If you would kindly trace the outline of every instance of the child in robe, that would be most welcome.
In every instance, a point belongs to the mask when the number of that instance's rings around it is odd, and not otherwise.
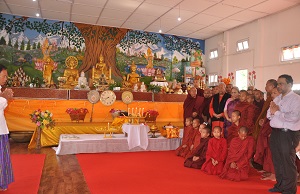
[[[210,128],[206,127],[202,129],[201,130],[201,137],[200,144],[197,146],[192,155],[185,160],[184,165],[186,167],[200,169],[204,163],[206,159],[206,153],[208,145],[208,142],[210,138]]]
[[[240,111],[236,110],[235,109],[232,113],[231,117],[232,123],[232,125],[228,128],[227,145],[229,147],[231,141],[234,137],[238,137],[238,131],[241,126],[240,125],[240,121],[241,115]]]
[[[252,158],[254,151],[254,139],[252,136],[248,136],[248,131],[247,127],[241,127],[238,132],[239,136],[232,139],[229,148],[227,159],[221,174],[220,173],[220,178],[226,179],[234,181],[239,181],[248,179],[248,176],[250,168],[250,159]]]
[[[186,156],[189,152],[191,144],[195,134],[196,130],[195,131],[192,125],[193,121],[193,118],[191,117],[187,117],[185,121],[185,126],[182,140],[182,144],[175,150],[175,152],[177,156],[186,157]]]
[[[187,154],[185,158],[192,156],[196,148],[200,143],[201,139],[201,130],[205,127],[207,126],[205,124],[202,124],[198,125],[198,127],[197,132],[196,130],[192,139],[192,143],[190,144],[190,148],[188,153]],[[200,120],[199,121],[200,123]]]
[[[201,169],[203,171],[208,174],[217,175],[218,175],[222,172],[227,154],[227,143],[226,139],[222,138],[222,128],[218,126],[215,126],[213,130],[213,135],[214,137],[209,140],[208,144],[208,148],[206,154],[206,160]]]

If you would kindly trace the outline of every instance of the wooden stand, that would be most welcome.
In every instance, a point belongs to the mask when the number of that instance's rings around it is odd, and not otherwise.
[[[36,129],[37,133],[36,142],[36,149],[40,149],[41,147],[41,131],[42,131],[41,127],[37,127]]]

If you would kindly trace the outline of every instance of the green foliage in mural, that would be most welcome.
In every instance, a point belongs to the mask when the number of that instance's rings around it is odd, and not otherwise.
[[[129,48],[133,45],[138,43],[141,44],[146,44],[146,45],[150,44],[154,45],[159,43],[161,41],[157,34],[145,32],[143,31],[135,31],[131,30],[127,32],[126,36],[122,39],[120,43],[120,47],[124,50],[128,49]]]

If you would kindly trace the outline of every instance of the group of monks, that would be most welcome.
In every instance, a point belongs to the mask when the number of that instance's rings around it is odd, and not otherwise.
[[[200,169],[204,172],[208,174],[218,175],[220,178],[224,178],[235,181],[246,180],[248,176],[251,166],[262,172],[262,180],[271,180],[275,181],[275,175],[269,143],[270,136],[272,129],[270,126],[270,122],[266,117],[268,109],[272,100],[280,94],[277,89],[277,80],[271,79],[267,81],[265,89],[267,93],[266,101],[264,98],[264,92],[250,87],[246,90],[240,90],[230,84],[226,85],[222,83],[212,89],[208,88],[204,90],[197,88],[197,85],[191,88],[187,97],[184,103],[184,113],[185,125],[182,143],[176,150],[177,155],[185,158],[184,166],[187,167]]]

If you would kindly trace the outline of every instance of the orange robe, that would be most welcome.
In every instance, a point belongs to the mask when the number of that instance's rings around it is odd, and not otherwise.
[[[227,144],[226,139],[222,138],[218,139],[216,138],[212,138],[209,140],[208,147],[206,154],[206,160],[201,169],[203,171],[208,174],[217,175],[218,175],[222,172],[227,154]],[[212,163],[212,158],[218,161],[218,164],[214,166]]]
[[[182,143],[175,151],[175,152],[177,156],[186,157],[186,156],[189,152],[190,150],[190,146],[192,145],[195,132],[197,132],[197,129],[195,129],[191,126],[186,126],[184,129],[183,140],[182,138]],[[186,147],[183,147],[183,145],[186,145]]]
[[[261,119],[265,119],[267,114],[267,110],[269,109],[270,103],[272,100],[273,99],[269,96],[264,103],[263,107],[257,119],[256,120],[254,129],[253,134],[253,136],[256,140],[257,138],[261,128],[259,125],[259,120]]]
[[[252,136],[248,136],[246,139],[242,140],[238,137],[234,138],[231,142],[228,153],[227,159],[221,174],[220,173],[220,178],[228,179],[233,181],[237,181],[246,180],[248,177],[249,172],[250,168],[250,158],[252,157],[254,150],[254,139]],[[237,164],[237,168],[231,168],[230,165],[233,161]]]
[[[270,125],[270,122],[266,117],[265,120],[258,137],[256,147],[256,151],[254,157],[254,161],[259,164],[263,166],[263,168],[265,171],[275,173],[274,168],[274,166],[272,160],[272,156],[269,144],[270,137],[269,137],[272,131],[272,129]]]
[[[189,157],[185,160],[184,165],[186,167],[192,168],[201,169],[201,168],[204,163],[206,159],[206,152],[208,147],[208,143],[210,138],[209,137],[207,138],[201,138],[200,144],[199,144],[195,150],[195,152]],[[195,156],[199,157],[199,159],[195,161],[193,161],[193,157]]]
[[[252,135],[253,131],[254,131],[254,127],[257,117],[259,113],[257,112],[259,111],[257,107],[253,104],[251,104],[247,102],[238,102],[235,107],[235,110],[239,110],[241,112],[241,116],[240,121],[241,126],[245,126],[247,127],[249,131],[248,134],[251,135]]]

